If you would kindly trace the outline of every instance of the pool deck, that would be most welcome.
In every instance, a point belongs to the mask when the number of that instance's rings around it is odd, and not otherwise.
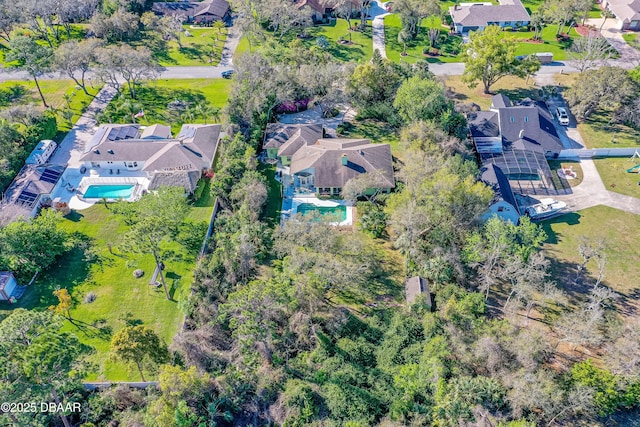
[[[71,209],[78,210],[83,210],[88,208],[101,201],[101,199],[89,200],[82,199],[78,191],[82,183],[83,179],[91,178],[100,179],[104,178],[107,184],[117,185],[122,184],[126,184],[125,182],[117,183],[118,178],[135,178],[138,184],[142,185],[144,189],[148,187],[149,181],[145,174],[140,171],[123,171],[118,175],[100,175],[92,176],[88,170],[82,175],[79,168],[67,168],[62,178],[62,182],[58,185],[56,190],[50,197],[55,201],[66,202]],[[72,192],[67,187],[75,189]]]

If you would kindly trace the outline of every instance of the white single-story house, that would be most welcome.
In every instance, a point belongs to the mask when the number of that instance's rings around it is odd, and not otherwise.
[[[0,271],[0,300],[5,301],[9,301],[13,293],[16,289],[17,285],[17,280],[11,272],[7,271]]]
[[[640,31],[640,0],[602,0],[601,4],[603,8],[609,9],[615,16],[617,20],[617,29],[626,30]]]
[[[496,25],[502,27],[521,27],[529,25],[530,21],[530,16],[520,0],[499,0],[500,4],[496,5],[489,3],[478,2],[457,4],[449,8],[449,12],[453,22],[453,28],[456,33],[462,34],[466,34],[470,31],[479,31],[490,25]]]
[[[91,175],[103,177],[108,176],[114,183],[118,175],[132,175],[124,173],[136,171],[150,181],[148,188],[152,190],[164,185],[183,186],[189,194],[193,191],[204,170],[212,167],[221,134],[221,125],[184,124],[176,137],[172,137],[170,127],[161,125],[153,125],[143,129],[137,124],[107,124],[99,127],[89,145],[91,149],[81,159],[84,169],[91,171]]]
[[[38,165],[46,163],[53,153],[57,147],[57,142],[50,140],[41,140],[37,145],[26,160],[25,163],[30,164]]]

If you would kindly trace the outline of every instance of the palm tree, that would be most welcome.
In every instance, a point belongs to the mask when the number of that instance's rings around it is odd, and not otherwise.
[[[608,18],[614,18],[615,16],[612,11],[609,11],[611,10],[604,8],[606,9],[601,10],[601,16],[603,19],[603,21],[599,29],[599,31],[601,31]]]
[[[398,34],[398,42],[403,44],[403,50],[401,54],[402,56],[406,56],[407,55],[406,48],[406,44],[411,38],[411,37],[408,31],[404,29],[402,29]]]
[[[226,28],[226,26],[224,22],[222,21],[215,21],[212,26],[213,26],[213,28],[218,30],[218,35],[221,35],[222,33],[222,29]],[[218,39],[218,36],[215,38]]]
[[[217,123],[220,119],[220,108],[209,105],[205,103],[200,103],[195,106],[196,112],[201,115],[205,124],[207,124],[207,118],[210,117]]]

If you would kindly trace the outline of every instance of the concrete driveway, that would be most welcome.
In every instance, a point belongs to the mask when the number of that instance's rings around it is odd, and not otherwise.
[[[593,18],[586,21],[586,25],[592,25],[599,29],[602,24],[601,35],[606,38],[613,47],[617,50],[620,55],[619,61],[628,62],[634,64],[640,63],[640,52],[631,46],[624,40],[622,36],[624,32],[616,27],[617,22],[616,19],[608,19],[603,23],[603,18]]]

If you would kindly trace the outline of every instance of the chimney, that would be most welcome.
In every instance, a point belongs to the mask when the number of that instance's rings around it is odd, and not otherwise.
[[[519,139],[522,139],[524,135],[524,131],[525,133],[524,129],[521,129],[519,133]]]
[[[347,166],[348,164],[348,157],[346,153],[343,153],[341,157],[341,163],[343,166]]]

